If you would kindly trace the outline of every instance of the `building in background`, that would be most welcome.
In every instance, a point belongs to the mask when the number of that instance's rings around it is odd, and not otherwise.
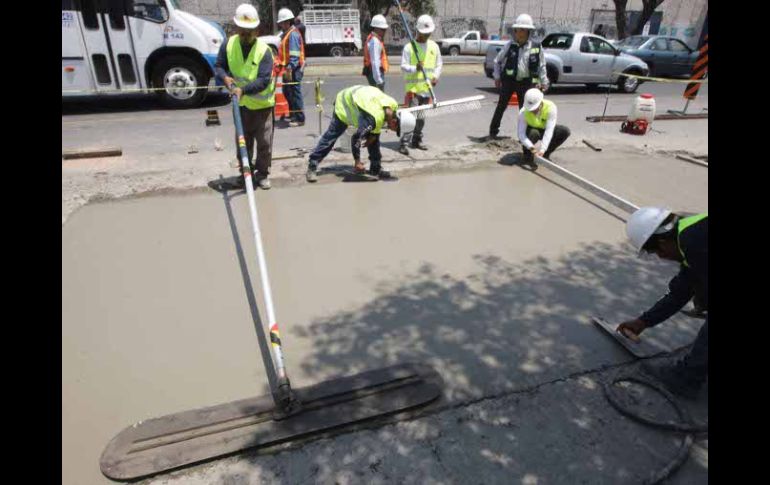
[[[535,38],[541,38],[552,32],[595,32],[598,27],[606,38],[613,39],[617,37],[613,0],[508,0],[506,4],[503,29],[503,36],[510,36],[510,26],[517,15],[527,13],[532,16],[537,27]],[[490,38],[500,32],[502,0],[435,0],[437,29],[434,38],[455,37],[468,30],[478,30]],[[706,15],[708,6],[707,0],[665,0],[658,8],[645,29],[646,33],[677,37],[694,49],[697,45]],[[244,0],[178,0],[183,10],[222,23],[229,22],[235,9]],[[390,28],[384,40],[388,46],[403,46],[407,40],[398,12],[392,7],[387,17]],[[642,0],[628,0],[627,11],[632,25],[638,20],[642,7]],[[370,15],[361,14],[364,31]],[[353,5],[356,9],[361,2],[353,0]],[[412,22],[415,17],[408,15]]]

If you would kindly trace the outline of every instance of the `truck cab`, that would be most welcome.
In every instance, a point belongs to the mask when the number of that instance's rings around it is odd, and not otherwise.
[[[213,68],[220,47],[226,39],[224,30],[216,23],[202,19],[179,9],[177,0],[62,0],[62,96],[105,95],[133,92],[155,92],[165,106],[181,108],[198,106],[204,99],[215,78]]]

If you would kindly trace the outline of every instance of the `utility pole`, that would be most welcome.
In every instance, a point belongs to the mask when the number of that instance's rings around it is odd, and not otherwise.
[[[272,0],[272,31],[270,32],[270,36],[271,35],[278,31],[277,26],[277,13],[276,0]]]
[[[503,36],[505,12],[508,0],[501,0],[501,8],[500,19],[499,36],[501,40]]]

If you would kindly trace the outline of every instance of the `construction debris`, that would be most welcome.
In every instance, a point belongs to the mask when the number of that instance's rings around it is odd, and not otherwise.
[[[678,154],[677,153],[676,158],[687,162],[706,167],[708,167],[708,163],[688,156],[686,155]]]
[[[599,152],[602,151],[602,148],[596,146],[584,139],[583,138],[582,142],[589,147],[595,151]]]
[[[65,160],[89,158],[109,157],[118,156],[122,156],[122,148],[118,147],[104,147],[106,148],[92,149],[68,150],[62,152],[62,158]]]

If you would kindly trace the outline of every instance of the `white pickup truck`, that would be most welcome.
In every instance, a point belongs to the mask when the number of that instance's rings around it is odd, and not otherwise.
[[[502,46],[508,41],[504,40],[490,40],[482,39],[481,31],[467,31],[458,38],[447,38],[438,40],[437,42],[441,50],[442,54],[448,54],[452,56],[456,56],[461,54],[476,55],[485,55],[490,45],[497,45]]]

